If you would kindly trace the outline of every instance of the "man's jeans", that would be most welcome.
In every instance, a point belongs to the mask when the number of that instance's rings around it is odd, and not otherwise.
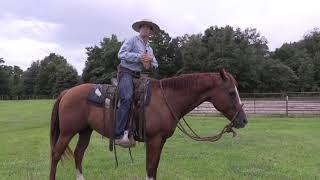
[[[116,121],[117,119],[116,126],[116,137],[122,136],[126,127],[129,116],[130,107],[133,100],[133,78],[131,74],[124,72],[120,75],[119,85],[120,97],[120,105],[118,109],[117,108]]]

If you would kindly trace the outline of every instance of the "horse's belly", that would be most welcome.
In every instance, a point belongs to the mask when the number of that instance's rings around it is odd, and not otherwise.
[[[106,137],[109,137],[109,133],[110,131],[109,129],[112,125],[110,119],[110,115],[111,109],[107,108],[108,109],[96,107],[95,106],[91,106],[89,111],[88,122],[89,126],[100,134]]]

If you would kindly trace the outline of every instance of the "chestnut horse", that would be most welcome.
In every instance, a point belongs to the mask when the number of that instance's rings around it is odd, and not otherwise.
[[[145,109],[146,125],[146,163],[147,179],[156,179],[157,170],[162,149],[167,138],[172,136],[177,126],[178,120],[205,101],[211,102],[217,110],[230,120],[237,114],[233,121],[234,128],[241,128],[245,126],[247,122],[246,114],[242,108],[241,102],[237,88],[237,84],[232,75],[222,70],[218,73],[200,73],[188,74],[160,80],[152,80],[151,90],[152,92],[150,103]],[[108,114],[113,110],[111,109],[97,107],[91,104],[87,103],[87,96],[89,92],[96,84],[83,84],[64,91],[60,94],[55,103],[52,111],[50,139],[51,141],[51,155],[50,180],[55,179],[57,165],[62,155],[69,153],[74,156],[76,168],[76,175],[77,179],[83,179],[82,162],[84,153],[89,143],[93,129],[105,137],[109,137],[109,129],[112,124]],[[73,136],[79,133],[79,139],[74,152],[72,152],[68,145]]]

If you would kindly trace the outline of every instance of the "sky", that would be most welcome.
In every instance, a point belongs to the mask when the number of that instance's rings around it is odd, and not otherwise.
[[[136,34],[131,27],[132,23],[143,18],[150,19],[155,22],[172,37],[181,36],[187,33],[192,34],[203,33],[206,28],[216,25],[220,27],[229,25],[243,29],[248,28],[256,28],[261,35],[267,38],[270,50],[278,48],[285,42],[293,42],[302,39],[303,35],[320,26],[320,1],[316,0],[221,0],[180,0],[74,0],[0,0],[0,55],[8,65],[18,65],[25,71],[33,61],[40,60],[52,52],[64,56],[77,70],[80,75],[87,57],[85,48],[99,44],[103,37],[109,37],[115,33],[121,41]]]

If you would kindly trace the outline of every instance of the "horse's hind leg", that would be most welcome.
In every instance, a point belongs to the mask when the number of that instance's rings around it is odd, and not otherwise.
[[[56,144],[55,145],[51,153],[51,163],[50,174],[49,178],[50,180],[54,180],[55,178],[57,165],[68,145],[70,141],[73,136],[71,135],[62,135],[60,134]]]
[[[76,147],[74,153],[76,169],[76,179],[79,180],[83,180],[82,164],[82,160],[84,155],[84,153],[89,143],[92,132],[92,129],[88,128],[80,132],[79,133],[79,139]]]

